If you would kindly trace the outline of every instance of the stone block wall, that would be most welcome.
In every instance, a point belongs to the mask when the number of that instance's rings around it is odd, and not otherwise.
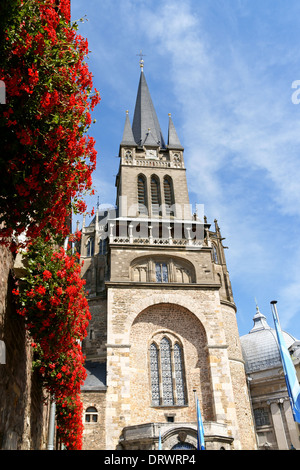
[[[14,278],[13,273],[14,259],[10,251],[0,246],[0,340],[4,341],[6,352],[5,364],[0,364],[0,449],[7,450],[36,450],[46,448],[46,429],[47,407],[43,405],[42,394],[37,378],[32,372],[32,354],[29,337],[25,330],[24,321],[16,312],[13,296],[11,292],[14,286]]]
[[[164,422],[168,413],[175,413],[175,420],[183,422],[196,420],[193,392],[194,387],[198,393],[205,421],[212,421],[227,425],[228,437],[234,438],[233,448],[254,448],[255,444],[251,439],[251,411],[245,395],[245,380],[243,373],[237,328],[229,326],[235,321],[233,306],[226,306],[227,310],[222,310],[217,287],[187,288],[159,287],[114,287],[110,286],[108,290],[108,333],[107,368],[108,372],[107,393],[107,449],[114,449],[118,444],[123,427],[136,425],[148,422]],[[156,407],[151,405],[151,396],[149,374],[149,353],[148,348],[153,334],[159,332],[171,332],[178,336],[184,347],[184,355],[188,401],[186,406],[166,407]],[[232,367],[231,362],[239,366]],[[239,400],[244,401],[239,407]]]
[[[106,400],[106,395],[105,391],[98,392],[87,391],[89,392],[82,392],[81,395],[83,406],[84,413],[83,418],[84,425],[83,440],[83,450],[94,450],[105,449],[106,443],[106,422],[105,418]],[[85,412],[88,407],[92,407],[96,408],[97,412],[97,421],[85,422]]]

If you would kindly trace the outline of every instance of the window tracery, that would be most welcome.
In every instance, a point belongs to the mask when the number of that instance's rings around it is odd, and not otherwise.
[[[150,346],[150,370],[151,384],[152,406],[181,406],[186,405],[186,392],[184,374],[183,349],[176,339],[163,336],[159,343],[153,341]]]

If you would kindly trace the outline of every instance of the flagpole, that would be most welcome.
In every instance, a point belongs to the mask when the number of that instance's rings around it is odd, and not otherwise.
[[[199,402],[196,391],[195,389],[193,390],[194,394],[196,407],[197,421],[197,436],[198,450],[205,450],[204,430],[203,425],[200,408]]]
[[[278,302],[274,300],[270,302],[273,307],[273,313],[275,314],[278,324],[280,327],[281,329],[281,327],[278,314],[276,305],[277,303]]]
[[[287,388],[293,415],[294,421],[300,424],[300,387],[295,368],[286,345],[284,339],[281,329],[279,318],[276,305],[277,301],[271,301],[273,318],[274,321],[280,355],[285,378]]]
[[[158,450],[162,450],[161,435],[161,427],[159,424],[158,428],[159,426],[159,435],[158,446]]]

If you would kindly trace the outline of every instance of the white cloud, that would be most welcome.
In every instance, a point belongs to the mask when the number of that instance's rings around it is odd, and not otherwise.
[[[282,268],[292,252],[287,226],[292,224],[292,236],[296,238],[300,212],[300,163],[298,155],[300,144],[299,108],[291,103],[293,81],[300,78],[297,71],[300,55],[292,34],[294,17],[298,7],[294,1],[288,10],[283,2],[276,3],[282,17],[277,25],[272,2],[255,2],[255,15],[252,1],[238,0],[234,2],[186,0],[164,0],[157,2],[150,0],[102,0],[98,22],[92,18],[88,26],[94,58],[95,73],[104,101],[101,106],[112,107],[120,113],[134,103],[137,83],[137,53],[141,48],[145,54],[145,73],[151,75],[150,91],[152,95],[157,112],[171,112],[180,138],[184,146],[189,186],[196,203],[204,203],[209,219],[218,218],[229,249],[227,257],[234,291],[249,292],[249,297],[269,295],[272,291],[290,306],[284,317],[290,321],[297,313],[299,302],[297,291],[300,279],[300,263],[294,263],[293,272]],[[96,182],[105,194],[111,195],[109,202],[114,202],[115,188],[103,176]],[[113,153],[117,147],[100,128],[99,148],[109,144]],[[294,247],[296,259],[300,260],[298,249]],[[101,123],[105,130],[106,113]],[[110,130],[112,136],[116,131],[112,124]],[[163,109],[166,103],[173,109]],[[283,36],[277,31],[279,23]],[[98,2],[94,0],[91,7],[95,7]]]

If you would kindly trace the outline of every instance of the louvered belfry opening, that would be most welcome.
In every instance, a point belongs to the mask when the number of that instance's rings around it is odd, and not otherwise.
[[[141,215],[147,213],[147,206],[146,187],[146,181],[144,176],[140,175],[138,177],[138,209]]]
[[[156,215],[154,216],[160,215],[160,191],[158,178],[156,176],[152,176],[151,179],[151,199],[152,211],[152,215]]]
[[[170,178],[169,177],[165,177],[164,180],[164,194],[166,210],[166,214],[169,215],[174,215],[174,213],[171,209],[174,203],[173,192],[172,183]]]

